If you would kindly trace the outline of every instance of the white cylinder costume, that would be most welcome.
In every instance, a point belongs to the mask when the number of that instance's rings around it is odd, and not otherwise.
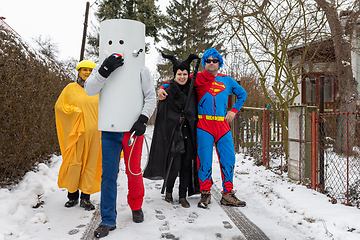
[[[100,27],[100,40],[99,61],[100,63],[111,54],[116,53],[121,54],[124,59],[124,65],[118,68],[110,74],[100,92],[99,99],[99,117],[98,122],[99,126],[99,130],[106,131],[125,132],[129,131],[134,123],[140,115],[143,108],[143,100],[144,98],[142,90],[140,73],[145,64],[145,25],[137,21],[125,19],[112,19],[101,22]]]
[[[100,26],[100,57],[101,66],[96,66],[84,84],[85,91],[89,96],[100,93],[99,100],[98,128],[102,131],[102,162],[101,203],[100,210],[102,220],[99,227],[94,232],[95,238],[103,237],[108,234],[109,228],[116,225],[116,216],[117,176],[119,172],[119,160],[122,149],[125,157],[124,162],[127,167],[128,189],[128,203],[133,213],[133,221],[138,223],[144,221],[142,208],[144,193],[144,186],[141,171],[141,159],[143,135],[146,129],[146,122],[153,114],[156,104],[156,95],[153,81],[150,71],[145,65],[145,25],[140,22],[124,19],[104,20]],[[134,133],[136,137],[131,147],[127,143],[131,136],[130,131]],[[124,59],[118,59],[110,54],[121,54]],[[135,169],[137,174],[132,174],[130,169]]]

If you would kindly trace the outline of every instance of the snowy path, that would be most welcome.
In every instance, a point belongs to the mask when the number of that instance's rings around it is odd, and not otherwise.
[[[154,200],[149,197],[146,197],[144,208],[155,210],[155,218],[160,221],[159,232],[153,228],[154,232],[146,232],[147,236],[153,236],[155,240],[159,238],[174,239],[190,239],[190,236],[184,236],[184,232],[186,232],[188,227],[192,225],[196,221],[200,214],[210,215],[214,214],[218,215],[218,211],[210,212],[206,210],[198,209],[189,210],[187,219],[176,225],[177,229],[176,231],[182,234],[178,237],[172,233],[169,222],[166,219],[165,211],[171,211],[178,212],[174,214],[176,215],[181,214],[188,209],[183,208],[176,203],[172,204],[166,203],[163,199],[159,200],[166,206],[156,207],[154,204]],[[222,209],[228,216],[231,219],[232,223],[226,219],[222,221],[222,226],[226,229],[220,229],[220,232],[214,232],[212,228],[206,231],[209,237],[202,233],[200,237],[205,237],[205,239],[211,239],[211,233],[214,239],[236,239],[240,240],[244,239],[253,240],[251,239],[264,240],[270,239],[238,209],[240,208],[236,208],[225,206],[221,206]],[[90,240],[94,239],[93,232],[97,227],[101,220],[99,206],[97,205],[95,212],[82,237],[81,240]],[[155,194],[149,194],[156,196],[156,192],[159,194],[161,187],[161,182],[157,181],[146,183],[146,192],[152,191]],[[214,204],[217,204],[221,198],[221,191],[215,186],[213,186],[212,195]],[[228,233],[227,229],[231,229],[234,227],[241,231],[240,235],[236,230],[231,237],[223,233],[224,232]],[[119,237],[124,233],[112,231],[110,234],[109,239]],[[196,223],[196,226],[206,229],[209,225],[204,222],[200,223]],[[208,218],[216,218],[214,215]],[[174,215],[173,213],[169,212],[170,215]],[[194,196],[190,199],[193,200]],[[169,216],[173,218],[174,216]],[[152,237],[148,239],[153,239]]]
[[[241,208],[236,208],[229,206],[222,206],[222,208],[227,214],[233,222],[237,228],[241,231],[245,238],[249,240],[253,239],[260,240],[269,240],[269,239],[264,233],[261,229],[252,222],[242,213]],[[215,184],[212,188],[212,195],[214,199],[218,202],[220,202],[221,198],[221,191]]]
[[[164,201],[164,196],[160,193],[162,185],[162,181],[156,181],[144,179],[145,187],[146,191],[144,200],[143,209],[145,217],[145,222],[138,224],[132,222],[131,212],[126,202],[126,178],[124,172],[123,166],[121,166],[118,183],[118,196],[117,209],[118,213],[117,222],[117,228],[106,237],[107,240],[118,239],[125,236],[133,236],[128,239],[223,239],[228,239],[241,240],[246,239],[242,233],[236,227],[232,221],[222,209],[220,205],[214,201],[209,205],[209,209],[202,209],[197,207],[197,203],[199,199],[199,195],[189,197],[188,200],[191,205],[188,209],[181,207],[177,201],[179,196],[174,191],[174,203],[171,204]],[[81,239],[93,239],[93,232],[100,220],[98,208],[92,223],[89,225]],[[178,186],[178,182],[176,182],[176,189]]]
[[[237,155],[234,177],[234,189],[238,198],[247,202],[247,207],[237,209],[262,232],[271,240],[360,240],[360,210],[354,207],[348,207],[341,204],[331,204],[328,198],[324,195],[293,182],[285,176],[279,176],[264,168],[255,166],[253,159],[245,159],[242,154]],[[144,239],[215,240],[223,239],[235,240],[252,239],[247,234],[238,229],[240,220],[229,216],[218,203],[219,199],[215,190],[221,188],[221,178],[219,165],[215,156],[213,163],[213,178],[216,188],[212,188],[213,200],[208,209],[203,209],[196,207],[200,196],[193,196],[188,199],[191,205],[188,209],[182,208],[178,203],[170,204],[164,201],[164,196],[159,193],[163,181],[152,181],[144,178],[145,188],[145,195],[143,207],[145,218],[143,223],[137,224],[132,221],[131,211],[126,202],[127,187],[124,164],[122,160],[118,180],[117,229],[110,233],[106,240],[117,239],[140,240]],[[23,240],[28,239],[51,240],[66,240],[81,239],[89,228],[94,216],[94,211],[86,211],[78,206],[69,209],[64,207],[67,197],[66,190],[58,188],[57,183],[58,172],[62,161],[61,156],[53,156],[51,165],[39,164],[36,171],[28,172],[22,181],[10,189],[0,188],[0,240]],[[100,193],[91,195],[91,199],[97,206],[100,201]],[[177,192],[174,192],[174,199],[178,200]],[[37,209],[32,207],[38,205]]]

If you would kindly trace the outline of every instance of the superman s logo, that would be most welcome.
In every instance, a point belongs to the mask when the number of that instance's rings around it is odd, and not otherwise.
[[[221,92],[226,88],[224,84],[223,83],[214,81],[208,92],[214,96]]]

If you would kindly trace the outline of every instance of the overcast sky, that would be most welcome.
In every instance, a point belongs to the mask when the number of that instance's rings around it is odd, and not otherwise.
[[[59,50],[59,58],[62,60],[72,57],[79,60],[81,47],[84,23],[85,18],[86,2],[90,3],[90,7],[88,23],[89,23],[88,32],[91,30],[91,22],[98,24],[94,14],[98,6],[94,4],[95,0],[63,0],[59,1],[39,0],[0,0],[0,17],[6,17],[5,22],[27,41],[31,44],[34,44],[33,39],[40,36],[44,39],[49,36],[53,42],[58,44]],[[159,0],[156,4],[162,3],[161,10],[165,13],[165,6],[170,1],[166,0]]]
[[[64,0],[58,1],[36,0],[0,0],[0,17],[6,17],[5,22],[27,41],[31,44],[33,44],[33,38],[37,38],[41,35],[44,39],[49,36],[53,42],[58,44],[59,50],[59,55],[60,59],[65,59],[72,57],[79,60],[82,38],[86,5],[87,0]],[[96,20],[93,14],[96,8],[95,3],[89,13],[89,23]],[[96,1],[94,0],[89,0],[90,5]]]

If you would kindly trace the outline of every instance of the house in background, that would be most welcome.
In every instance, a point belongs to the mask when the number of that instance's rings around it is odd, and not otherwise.
[[[324,77],[324,102],[326,111],[331,111],[335,110],[335,98],[339,87],[336,73],[335,62],[335,52],[332,39],[328,38],[329,39],[324,39],[314,42],[310,45],[303,45],[297,46],[288,50],[288,57],[290,66],[295,66],[303,62],[300,74],[301,82],[299,85],[300,95],[295,98],[295,105],[319,106],[320,101],[319,96],[320,77]],[[358,83],[360,82],[360,53],[358,49],[354,47],[351,55],[352,55],[351,63],[354,77]],[[355,31],[356,37],[353,43],[353,46],[360,46],[360,42],[359,38],[360,34],[360,19],[359,19]],[[340,11],[340,17],[343,23],[345,23],[350,11]],[[360,93],[360,83],[356,90]]]
[[[327,109],[334,109],[335,96],[338,88],[335,67],[335,54],[332,39],[325,39],[313,43],[309,46],[302,45],[293,48],[288,51],[288,57],[291,66],[298,65],[302,62],[304,63],[300,71],[300,77],[302,80],[299,85],[300,95],[296,97],[295,102],[296,105],[302,105],[319,106],[319,93],[320,77],[324,76],[324,102]],[[304,56],[305,60],[301,60]]]

